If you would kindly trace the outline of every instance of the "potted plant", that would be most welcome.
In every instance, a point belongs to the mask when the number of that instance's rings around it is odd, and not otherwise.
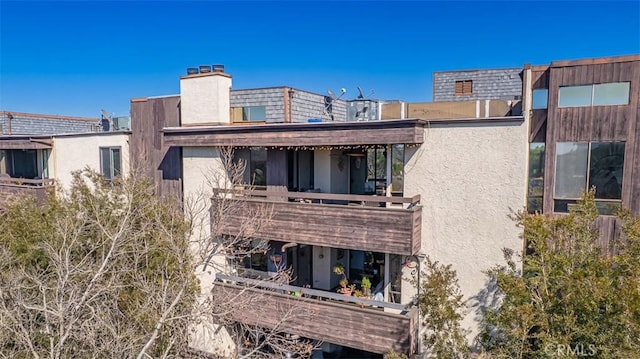
[[[363,294],[367,297],[371,296],[371,283],[370,279],[366,276],[363,276],[362,278],[361,285]]]
[[[345,273],[344,267],[342,264],[338,263],[333,268],[333,272],[338,275],[342,275],[342,277],[339,282],[340,286],[339,290],[338,288],[338,293],[339,293],[351,296],[352,294],[355,289],[355,284],[350,285]]]

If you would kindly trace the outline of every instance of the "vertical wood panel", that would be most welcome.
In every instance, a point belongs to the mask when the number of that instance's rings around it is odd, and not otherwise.
[[[161,131],[163,127],[170,127],[179,126],[179,103],[181,99],[177,96],[134,101],[131,103],[132,133],[130,148],[132,168],[152,180],[155,185],[157,194],[161,196],[169,196],[178,200],[182,200],[182,185],[181,152],[179,148],[171,148],[163,143],[163,136]]]
[[[640,61],[634,61],[577,65],[561,67],[551,67],[548,72],[549,86],[549,97],[547,115],[546,136],[544,212],[553,213],[553,195],[556,148],[558,142],[626,141],[622,200],[625,207],[629,207],[636,216],[640,214],[640,77]],[[631,82],[629,105],[558,108],[558,91],[561,86],[608,83],[613,82]],[[601,221],[605,237],[615,236],[619,232],[619,228],[602,219]]]

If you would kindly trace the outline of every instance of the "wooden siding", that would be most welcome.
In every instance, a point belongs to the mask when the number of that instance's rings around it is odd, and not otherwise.
[[[419,120],[409,119],[405,120],[387,120],[363,122],[338,123],[290,124],[274,124],[235,126],[164,128],[164,141],[166,145],[179,147],[216,146],[261,146],[284,147],[360,145],[403,143],[408,144],[418,144],[423,143],[424,127],[425,123]]]
[[[415,353],[417,345],[417,309],[411,309],[405,315],[386,312],[381,308],[364,307],[339,301],[314,299],[306,297],[298,297],[278,291],[239,286],[239,285],[216,282],[212,291],[212,295],[223,302],[244,302],[234,299],[238,297],[248,298],[246,306],[230,311],[230,320],[298,335],[309,338],[382,354],[392,350],[410,355]]]
[[[553,63],[548,72],[548,80],[549,94],[546,129],[546,138],[544,206],[544,213],[553,213],[554,182],[556,157],[556,143],[562,142],[625,141],[625,156],[622,201],[624,207],[630,208],[634,215],[640,215],[640,129],[638,124],[640,120],[640,60],[626,61],[619,60],[614,62],[596,61],[576,62],[574,66],[560,66],[565,63]],[[599,84],[597,83],[630,82],[630,100],[628,105],[576,107],[558,108],[558,95],[560,86]],[[607,241],[613,239],[620,231],[606,219],[599,219],[599,225],[603,226],[601,230]]]
[[[52,142],[51,138],[40,138],[36,139],[30,138],[0,138],[0,150],[11,149],[52,149]]]
[[[179,96],[155,98],[133,100],[131,104],[131,119],[132,132],[130,148],[131,154],[132,170],[137,171],[152,179],[160,196],[171,196],[178,200],[182,199],[181,149],[177,148],[171,148],[163,142],[161,128],[169,126],[176,126],[180,125],[179,114],[179,106],[180,100]]]
[[[391,197],[383,197],[290,192],[253,191],[262,194],[265,198],[237,197],[245,207],[237,211],[221,224],[222,234],[237,235],[247,232],[246,223],[250,223],[249,218],[253,213],[263,212],[265,208],[271,215],[270,220],[255,233],[249,230],[255,236],[264,239],[330,247],[409,255],[419,253],[421,246],[421,218],[422,206],[414,204],[413,208],[392,208],[378,207],[385,200],[418,202],[414,199]],[[338,201],[351,202],[352,205],[295,202],[271,200],[276,198],[307,199],[311,201]]]
[[[47,196],[53,193],[54,189],[54,180],[50,179],[38,180],[20,179],[0,177],[0,207],[2,207],[2,203],[9,201],[13,198],[24,196],[33,196],[38,203],[43,203]]]

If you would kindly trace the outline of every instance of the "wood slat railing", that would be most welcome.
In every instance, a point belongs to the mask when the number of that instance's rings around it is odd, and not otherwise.
[[[281,284],[276,283],[272,281],[255,279],[226,275],[219,273],[215,275],[217,281],[229,282],[249,287],[255,288],[293,292],[297,292],[304,296],[314,298],[321,300],[331,300],[344,302],[354,304],[362,304],[373,307],[393,309],[400,311],[400,315],[407,315],[411,309],[409,306],[400,304],[381,301],[377,301],[370,299],[352,296],[314,289]]]
[[[251,198],[285,198],[290,200],[299,201],[309,200],[312,201],[316,200],[318,203],[333,202],[376,202],[394,204],[408,204],[410,207],[420,203],[420,194],[410,197],[396,197],[388,196],[366,195],[339,194],[329,193],[307,192],[299,192],[251,189],[241,188],[227,189],[219,188],[214,190],[214,194],[232,194],[236,196]]]
[[[0,185],[5,186],[36,186],[41,187],[52,186],[56,183],[54,179],[34,179],[14,178],[10,177],[0,176]]]

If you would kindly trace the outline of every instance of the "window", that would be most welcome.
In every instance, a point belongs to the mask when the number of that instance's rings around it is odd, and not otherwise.
[[[391,173],[392,177],[391,186],[391,191],[393,196],[403,196],[404,170],[404,144],[394,144],[391,149],[392,153]]]
[[[542,210],[544,187],[544,183],[545,143],[531,143],[529,153],[528,195],[527,208],[529,213],[541,212]]]
[[[382,148],[371,148],[367,150],[367,181],[365,185],[365,194],[377,193],[378,194],[383,194],[385,190],[386,186],[386,149]]]
[[[612,83],[588,85],[560,87],[559,92],[559,100],[558,98],[559,107],[578,107],[591,106],[614,105],[625,105],[629,103],[629,98],[630,82],[621,82],[619,83]]]
[[[547,109],[548,97],[548,89],[534,89],[532,93],[532,109]]]
[[[472,93],[472,80],[465,80],[461,81],[455,81],[455,95],[471,95]]]
[[[624,82],[622,83],[616,83],[600,84],[594,85],[593,104],[594,106],[603,105],[625,105],[629,103],[629,98],[630,82]]]
[[[256,186],[266,186],[266,182],[267,170],[266,166],[267,158],[267,149],[262,147],[252,147],[247,149],[239,149],[234,152],[234,162],[238,163],[239,161],[243,161],[245,168],[244,167],[243,179],[244,183]]]
[[[116,177],[120,175],[121,171],[121,151],[120,147],[100,147],[100,160],[101,172],[106,180],[112,180]]]
[[[621,204],[624,155],[625,147],[625,142],[607,142],[575,143],[568,142],[556,144],[556,163],[554,197],[554,212],[567,212],[576,201],[581,197],[583,192],[588,188],[595,187],[595,196],[597,205],[601,214],[614,214]]]
[[[262,121],[266,121],[266,106],[246,106],[244,107],[238,107],[232,108],[233,114],[233,121],[236,122]]]

